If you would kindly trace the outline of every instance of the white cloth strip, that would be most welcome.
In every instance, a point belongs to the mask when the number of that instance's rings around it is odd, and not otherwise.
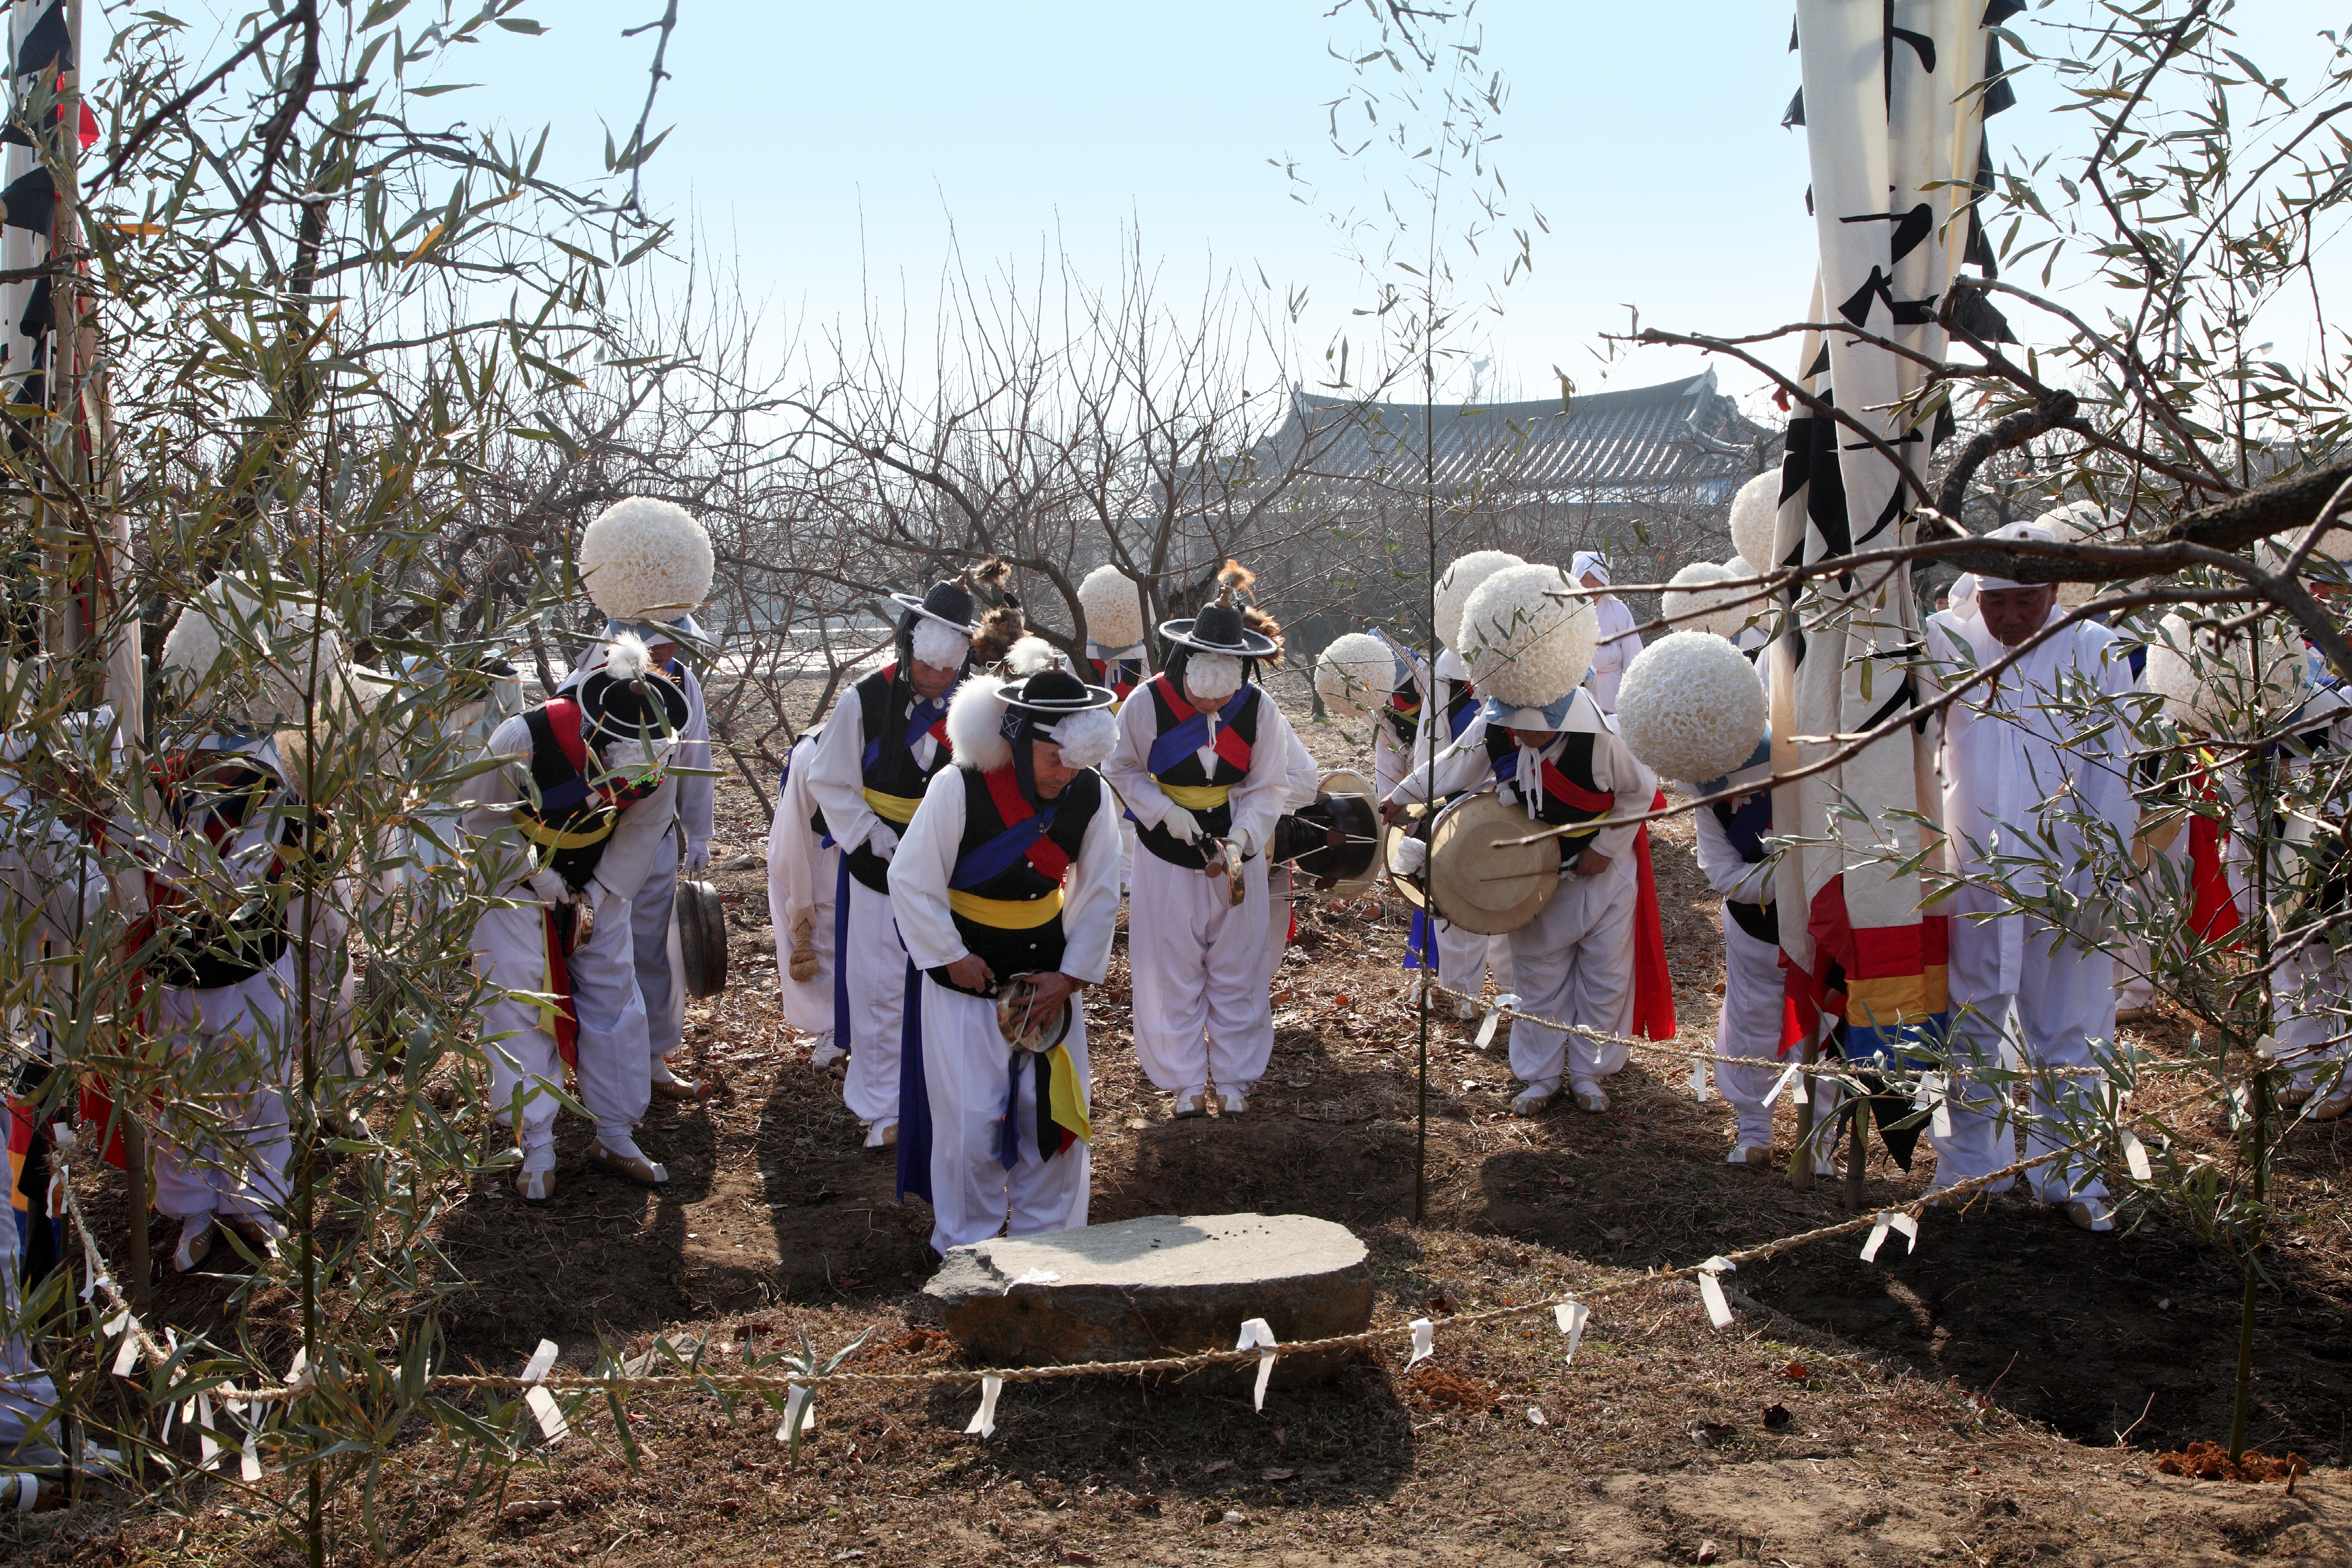
[[[1874,1261],[1881,1247],[1889,1233],[1891,1216],[1884,1211],[1874,1217],[1874,1223],[1861,1249],[1859,1256],[1863,1261]]]
[[[1764,1099],[1764,1106],[1768,1108],[1774,1104],[1790,1084],[1799,1074],[1802,1066],[1801,1059],[1791,1061],[1779,1076]]]
[[[1558,1327],[1569,1338],[1566,1363],[1571,1364],[1590,1315],[1590,1308],[1585,1304],[1572,1300],[1555,1305],[1555,1317]]]
[[[1242,1324],[1236,1350],[1244,1350],[1256,1347],[1264,1349],[1259,1360],[1254,1396],[1255,1410],[1263,1411],[1264,1401],[1276,1357],[1271,1348],[1279,1342],[1267,1321],[1262,1318],[1250,1318]]]
[[[1422,1318],[1412,1321],[1410,1326],[1412,1332],[1412,1348],[1408,1363],[1407,1369],[1433,1354],[1433,1324],[1431,1319]]]
[[[525,1399],[550,1446],[560,1443],[569,1435],[568,1423],[551,1395],[543,1387],[536,1386],[551,1370],[559,1350],[554,1342],[542,1339],[523,1371],[522,1378],[527,1385]]]
[[[2145,1146],[2134,1132],[2126,1128],[2119,1130],[2120,1142],[2130,1175],[2137,1180],[2147,1181],[2152,1179],[2152,1166]]]
[[[140,1348],[139,1324],[129,1313],[123,1313],[121,1319],[127,1322],[127,1327],[111,1367],[111,1375],[118,1377],[130,1377],[136,1369]]]
[[[794,1384],[788,1392],[785,1415],[776,1433],[776,1441],[790,1444],[796,1430],[804,1437],[815,1429],[812,1392],[806,1385]]]
[[[1699,1282],[1702,1298],[1712,1325],[1718,1330],[1730,1326],[1733,1317],[1717,1277],[1718,1273],[1736,1270],[1736,1265],[1718,1254],[1700,1265]]]
[[[1889,1218],[1892,1229],[1905,1236],[1906,1244],[1906,1255],[1916,1254],[1918,1233],[1918,1220],[1908,1213],[1895,1213]]]
[[[966,1435],[978,1435],[985,1438],[992,1436],[996,1427],[995,1417],[998,1401],[1003,1386],[1003,1379],[993,1375],[984,1375],[982,1381],[982,1395],[980,1406],[965,1429]]]
[[[1705,1061],[1693,1061],[1687,1082],[1695,1094],[1696,1103],[1703,1105],[1708,1100],[1709,1085],[1707,1064]]]
[[[199,1393],[195,1398],[195,1422],[199,1429],[200,1449],[200,1467],[209,1469],[222,1448],[214,1434],[215,1416],[212,1401],[208,1393]]]

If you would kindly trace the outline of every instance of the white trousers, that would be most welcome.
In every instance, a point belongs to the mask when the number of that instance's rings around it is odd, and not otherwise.
[[[851,1051],[843,1089],[845,1103],[867,1124],[895,1124],[898,1117],[900,1062],[908,956],[898,936],[888,897],[851,878],[846,950],[835,956],[844,968],[848,998],[847,1038],[835,1040]]]
[[[1286,951],[1294,912],[1295,879],[1293,868],[1286,866],[1268,867],[1267,884],[1268,940],[1265,956],[1267,984],[1271,988]]]
[[[768,894],[782,1010],[787,1025],[799,1032],[828,1038],[835,1030],[835,933],[839,849],[824,847],[809,825],[803,796],[789,789],[781,799],[772,827],[768,852]],[[795,909],[813,909],[812,943],[818,967],[810,979],[797,982],[791,977],[792,922]]]
[[[2011,1098],[1979,1076],[2002,1063],[2005,1050],[2016,1052],[2023,1071],[2037,1073],[2032,1083],[2024,1158],[2036,1157],[2063,1145],[2065,1126],[2092,1080],[2041,1073],[2093,1065],[2093,1042],[2112,1042],[2116,1006],[2112,954],[2085,951],[2062,939],[2053,947],[2053,929],[2028,917],[2016,993],[2000,993],[2000,938],[1995,925],[1955,919],[1949,933],[1949,970],[1955,1084],[1948,1099],[1949,1134],[1935,1134],[1939,1183],[1979,1177],[2018,1161],[2015,1119]],[[2036,1197],[2044,1202],[2107,1196],[2095,1164],[2071,1157],[2027,1172]]]
[[[2187,894],[2190,886],[2190,831],[2184,827],[2147,867],[2136,868],[2132,883],[2134,900],[2144,907],[2163,907],[2177,903],[2167,890],[2166,873],[2156,864],[2157,859],[2170,862],[2172,884]],[[2144,1008],[2153,1003],[2156,989],[2152,956],[2144,939],[2131,937],[2124,939],[2115,956],[2116,996],[2119,1009]],[[2188,910],[2184,901],[2176,913],[2184,924]]]
[[[53,1451],[58,1448],[62,1433],[49,1425],[58,1399],[53,1380],[33,1355],[21,1322],[23,1298],[20,1287],[23,1259],[14,1215],[0,1215],[0,1465],[11,1460],[30,1464],[54,1462]],[[13,1489],[0,1495],[0,1511],[15,1507]],[[37,1216],[40,1212],[45,1195],[32,1195]]]
[[[181,1218],[215,1213],[236,1218],[260,1218],[284,1204],[289,1190],[285,1173],[292,1145],[284,1091],[288,1065],[297,1046],[290,1034],[292,977],[289,958],[282,956],[276,964],[234,985],[209,988],[162,988],[161,1016],[173,1054],[192,1075],[188,1097],[175,1097],[163,1111],[153,1160],[157,1209]]]
[[[629,899],[634,968],[646,1019],[647,1044],[650,1057],[669,1057],[682,1042],[686,990],[677,966],[673,925],[680,852],[677,831],[674,829],[663,835],[644,882]]]
[[[1498,994],[1510,992],[1515,986],[1509,936],[1481,936],[1441,920],[1436,922],[1436,945],[1438,951],[1438,982],[1442,987],[1474,997],[1478,995],[1491,973]]]
[[[1002,1163],[1002,1136],[1013,1055],[997,1028],[994,1003],[942,987],[927,976],[920,978],[922,1063],[932,1123],[930,1168],[934,1218],[931,1245],[940,1252],[1004,1233],[1015,1236],[1082,1228],[1087,1223],[1091,1163],[1090,1145],[1081,1141],[1048,1159],[1036,1147],[1038,1069],[1024,1060],[1013,1113],[1018,1158],[1009,1172]],[[1073,998],[1073,1027],[1066,1041],[1083,1088],[1092,1093],[1082,1001]]]
[[[506,992],[546,992],[549,988],[542,905],[528,902],[520,907],[486,910],[478,922],[471,945],[478,973],[488,988],[482,1007],[480,1038],[488,1062],[493,1111],[506,1125],[519,1126],[519,1144],[527,1151],[551,1145],[562,1067],[552,1034],[542,1028],[539,1003]],[[579,1100],[594,1120],[600,1139],[629,1139],[650,1101],[651,1060],[646,1040],[644,1003],[635,981],[629,903],[609,897],[598,915],[588,944],[569,956],[567,967],[576,1019]]]
[[[1513,978],[1526,1012],[1614,1035],[1630,1035],[1633,1010],[1633,922],[1638,892],[1634,862],[1627,853],[1598,877],[1562,876],[1557,892],[1535,919],[1509,935]],[[1570,1081],[1596,1080],[1622,1070],[1629,1054],[1623,1043],[1602,1044],[1580,1035],[1569,1035],[1523,1018],[1513,1020],[1509,1050],[1512,1071],[1532,1089],[1556,1093],[1564,1073]]]
[[[1171,864],[1146,849],[1136,856],[1129,914],[1129,944],[1133,982],[1133,1026],[1138,1060],[1156,1087],[1180,1095],[1202,1092],[1213,1080],[1223,1090],[1246,1092],[1264,1073],[1273,1050],[1273,1031],[1265,946],[1271,933],[1265,865],[1262,858],[1244,862],[1243,904],[1228,904],[1224,879]]]
[[[2321,1072],[2331,1064],[2352,1061],[2352,952],[2336,954],[2323,944],[2309,945],[2284,958],[2276,967],[2273,981],[2274,1039],[2278,1049],[2277,1065],[2293,1071],[2293,1086],[2307,1091],[2315,1087]],[[2352,1086],[2339,1078],[2333,1092]]]
[[[1716,1038],[1716,1086],[1737,1115],[1738,1145],[1769,1147],[1773,1142],[1772,1113],[1765,1099],[1786,1065],[1779,1052],[1786,995],[1780,947],[1749,936],[1726,909],[1721,916],[1726,944],[1725,992]]]

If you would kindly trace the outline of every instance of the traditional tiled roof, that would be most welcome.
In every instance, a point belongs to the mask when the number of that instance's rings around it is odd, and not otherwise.
[[[1598,502],[1730,489],[1758,467],[1757,446],[1769,434],[1741,414],[1733,400],[1719,393],[1712,371],[1654,386],[1576,395],[1564,407],[1558,399],[1469,406],[1441,404],[1434,409],[1435,482],[1442,492],[1455,492],[1482,482],[1499,492],[1538,493],[1548,499]],[[1424,406],[1401,402],[1359,403],[1294,391],[1292,415],[1269,443],[1278,462],[1312,441],[1310,472],[1326,480],[1418,486],[1422,478]]]

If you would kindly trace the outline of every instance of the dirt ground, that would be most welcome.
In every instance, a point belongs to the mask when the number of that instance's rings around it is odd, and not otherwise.
[[[2017,1197],[1927,1218],[1915,1256],[1893,1242],[1869,1265],[1842,1239],[1738,1273],[1731,1329],[1714,1331],[1688,1285],[1659,1286],[1599,1306],[1572,1366],[1549,1318],[1447,1329],[1447,1316],[1689,1262],[1845,1217],[1834,1190],[1798,1194],[1776,1173],[1726,1166],[1732,1119],[1718,1098],[1696,1104],[1683,1061],[1639,1057],[1613,1083],[1611,1113],[1511,1120],[1508,1061],[1451,1019],[1431,1030],[1426,1219],[1414,1222],[1416,1019],[1401,970],[1402,911],[1390,902],[1300,904],[1299,938],[1278,973],[1275,1059],[1247,1116],[1172,1124],[1129,1051],[1124,943],[1088,1016],[1095,1067],[1095,1221],[1167,1212],[1294,1211],[1347,1223],[1372,1248],[1381,1322],[1435,1316],[1438,1356],[1407,1377],[1402,1351],[1360,1360],[1323,1388],[1276,1392],[1260,1416],[1230,1374],[1180,1384],[1057,1383],[1009,1388],[992,1440],[962,1435],[977,1392],[828,1387],[798,1468],[789,1465],[764,1405],[729,1413],[702,1396],[636,1405],[643,1472],[631,1475],[600,1417],[510,1477],[503,1513],[458,1506],[436,1442],[412,1442],[394,1492],[422,1506],[399,1551],[444,1564],[1338,1563],[2075,1564],[2352,1561],[2352,1211],[2345,1203],[2352,1125],[2298,1131],[2284,1179],[2295,1228],[2268,1261],[2252,1441],[2317,1466],[2293,1490],[2158,1476],[2155,1453],[2227,1433],[2239,1278],[2195,1238],[2144,1214],[2119,1235],[2094,1238]],[[564,1123],[562,1193],[542,1210],[487,1182],[455,1208],[444,1235],[451,1264],[474,1281],[446,1318],[457,1357],[510,1373],[543,1335],[584,1366],[603,1343],[698,1345],[716,1365],[801,1339],[833,1349],[872,1329],[852,1371],[955,1366],[953,1346],[926,1326],[929,1209],[893,1201],[893,1157],[859,1150],[858,1125],[779,1020],[761,866],[742,861],[766,831],[769,803],[728,779],[716,857],[734,936],[729,991],[688,1014],[697,1065],[723,1087],[702,1107],[656,1106],[640,1140],[673,1174],[657,1194],[584,1171],[585,1125]],[[215,1511],[0,1526],[0,1545],[27,1562],[278,1561],[255,1527]],[[1655,857],[1684,1047],[1710,1042],[1722,960],[1718,918],[1679,821],[1658,832]],[[164,1316],[218,1318],[226,1289],[205,1278],[159,1286]],[[1873,1165],[1874,1196],[1916,1194],[1933,1168],[1926,1151],[1911,1173]],[[1361,732],[1304,730],[1328,763],[1359,759]],[[2159,1055],[2189,1050],[2187,1028],[2164,1021],[2135,1036]],[[2194,1114],[2172,1122],[2189,1142],[2210,1135]]]

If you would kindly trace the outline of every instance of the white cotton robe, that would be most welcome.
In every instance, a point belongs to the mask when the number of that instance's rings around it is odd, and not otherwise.
[[[1716,1039],[1715,1083],[1738,1118],[1737,1145],[1769,1148],[1773,1143],[1772,1111],[1766,1099],[1783,1067],[1779,1051],[1787,994],[1779,946],[1748,935],[1727,907],[1720,914],[1726,946],[1725,990]],[[1696,862],[1711,889],[1727,902],[1769,904],[1774,900],[1770,861],[1750,864],[1742,859],[1711,809],[1702,806],[1694,814]]]
[[[768,893],[783,1012],[787,1025],[823,1044],[831,1041],[835,1029],[835,942],[841,850],[824,843],[811,824],[814,803],[807,783],[816,737],[808,734],[793,747],[768,840]],[[817,968],[808,980],[795,981],[790,974],[795,922],[805,914],[810,921],[809,940]]]
[[[524,715],[501,722],[484,752],[502,763],[467,780],[467,831],[481,852],[478,863],[492,894],[514,906],[484,910],[471,944],[478,971],[490,988],[483,1010],[482,1034],[497,1113],[506,1117],[520,1089],[526,1103],[519,1135],[526,1151],[550,1143],[554,1106],[542,1089],[560,1081],[562,1070],[552,1034],[542,1029],[541,1003],[509,992],[545,993],[551,988],[544,939],[544,898],[528,876],[532,848],[513,825],[511,810],[529,796],[530,735]],[[591,877],[596,913],[589,941],[565,958],[577,1024],[579,1097],[606,1142],[631,1138],[650,1101],[651,1053],[644,998],[637,982],[630,892],[644,885],[659,860],[674,856],[677,778],[667,776],[651,793],[624,809]],[[541,886],[556,879],[542,873]]]
[[[1265,849],[1292,787],[1294,732],[1270,695],[1260,689],[1250,766],[1227,800],[1234,831],[1257,850],[1244,864],[1244,901],[1229,904],[1223,878],[1170,863],[1139,845],[1130,876],[1129,941],[1133,977],[1134,1032],[1139,1061],[1156,1086],[1179,1096],[1202,1092],[1213,1080],[1221,1090],[1246,1092],[1265,1072],[1273,1047],[1267,943],[1272,929]],[[1157,733],[1156,704],[1140,690],[1120,708],[1118,740],[1102,773],[1139,821],[1157,826],[1173,805],[1149,771],[1149,755]]]
[[[932,1246],[939,1251],[1006,1233],[1015,1236],[1084,1227],[1087,1219],[1091,1149],[1083,1140],[1047,1158],[1035,1146],[1037,1071],[1023,1062],[1013,1110],[1017,1158],[1011,1171],[1001,1163],[1001,1141],[1013,1054],[998,1029],[993,1002],[950,988],[920,973],[922,1065],[931,1120]],[[966,824],[964,770],[950,768],[934,777],[891,865],[892,900],[908,951],[919,971],[945,968],[969,955],[950,914],[947,892]],[[1120,841],[1116,798],[1107,789],[1087,827],[1064,884],[1062,972],[1090,986],[1107,976],[1118,911]],[[1071,997],[1073,1025],[1066,1041],[1083,1092],[1092,1092],[1081,992]]]
[[[2039,914],[2015,911],[2011,900],[2043,894],[2053,876],[2066,893],[2095,904],[2105,899],[2114,866],[2126,864],[2138,811],[2130,791],[2126,733],[2120,722],[2087,732],[2051,706],[2063,683],[2079,682],[2109,697],[2122,697],[2134,680],[2113,632],[2078,623],[2001,674],[1992,693],[1979,687],[1947,711],[1942,741],[1945,823],[1958,872],[1970,882],[1949,895],[1949,981],[1957,1075],[1949,1110],[1950,1135],[1936,1134],[1939,1182],[1980,1176],[2017,1160],[2014,1130],[2000,1094],[1981,1082],[2008,1042],[2035,1078],[2026,1146],[2028,1156],[2052,1150],[2051,1118],[2065,1119],[2090,1081],[2055,1074],[2089,1066],[2115,1038],[2114,957],[2067,939]],[[1928,652],[1934,676],[1948,683],[1967,660],[1981,666],[2007,654],[1980,620],[1941,614],[1929,620]],[[2030,1172],[2036,1195],[2046,1201],[2104,1197],[2105,1187],[2087,1163],[2063,1159]],[[2070,815],[2103,821],[2110,831],[2086,834]]]

